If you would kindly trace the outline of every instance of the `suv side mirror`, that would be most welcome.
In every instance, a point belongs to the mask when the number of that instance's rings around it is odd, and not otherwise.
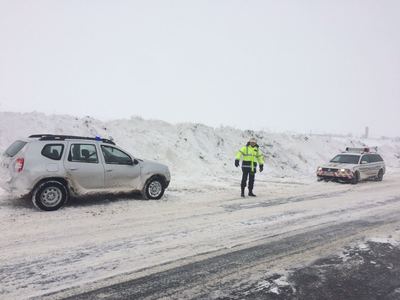
[[[140,163],[139,162],[136,158],[135,160],[134,158],[133,163],[132,165],[136,165]]]

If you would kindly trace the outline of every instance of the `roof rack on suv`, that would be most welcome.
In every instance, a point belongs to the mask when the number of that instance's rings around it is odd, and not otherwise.
[[[365,153],[374,153],[378,152],[378,147],[376,146],[374,147],[370,147],[358,148],[346,147],[345,151],[348,152]]]
[[[47,141],[54,140],[61,140],[72,139],[89,140],[102,141],[102,142],[110,144],[115,145],[114,141],[113,141],[110,139],[106,139],[98,137],[90,137],[76,136],[64,135],[44,134],[33,134],[35,135],[30,135],[29,138],[39,138],[39,140],[49,140]]]

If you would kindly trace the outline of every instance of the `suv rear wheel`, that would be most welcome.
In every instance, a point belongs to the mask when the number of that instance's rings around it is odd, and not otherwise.
[[[156,176],[149,179],[144,188],[143,195],[145,199],[149,199],[156,200],[160,199],[163,195],[165,190],[165,186],[163,181],[160,177]]]
[[[33,204],[38,208],[42,210],[49,211],[53,211],[58,209],[64,205],[68,197],[68,193],[67,189],[64,184],[58,181],[47,181],[37,186],[33,192],[32,199]]]

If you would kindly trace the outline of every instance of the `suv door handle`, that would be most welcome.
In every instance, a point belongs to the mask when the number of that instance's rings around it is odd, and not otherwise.
[[[112,172],[114,170],[110,169],[106,169],[106,172]]]
[[[73,170],[78,170],[78,167],[69,167],[69,170],[75,171]]]

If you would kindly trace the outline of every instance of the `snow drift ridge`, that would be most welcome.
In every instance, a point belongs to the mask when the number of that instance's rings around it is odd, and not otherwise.
[[[358,138],[308,135],[291,133],[275,133],[263,131],[240,130],[229,127],[214,128],[200,124],[186,123],[173,125],[162,121],[152,120],[144,120],[139,117],[133,117],[129,119],[102,121],[89,117],[80,118],[66,115],[47,115],[40,113],[23,113],[0,112],[0,151],[3,152],[15,139],[38,133],[66,134],[75,135],[113,137],[116,143],[137,157],[159,161],[168,165],[172,173],[186,178],[204,176],[223,176],[223,174],[233,174],[239,172],[233,165],[235,153],[247,141],[250,136],[255,136],[266,157],[266,174],[273,176],[286,177],[314,176],[318,164],[325,162],[338,152],[343,150],[347,146],[378,146],[389,168],[400,168],[400,139],[373,139],[365,140]]]

